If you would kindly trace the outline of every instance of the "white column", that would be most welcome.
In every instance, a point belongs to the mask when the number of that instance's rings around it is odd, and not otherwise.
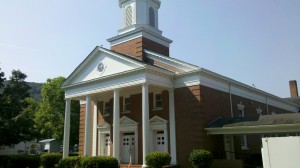
[[[171,164],[177,165],[176,147],[176,135],[175,118],[174,94],[174,89],[169,89],[169,117],[170,135],[170,146],[171,160]]]
[[[144,83],[142,87],[142,127],[143,133],[142,131],[143,137],[143,164],[142,168],[147,167],[145,158],[149,152],[150,148],[149,147],[149,103],[148,84]]]
[[[119,160],[120,158],[120,140],[119,120],[120,116],[119,101],[119,90],[114,90],[114,100],[113,117],[113,156]]]
[[[92,156],[96,156],[97,154],[97,128],[98,114],[97,116],[98,112],[98,106],[97,108],[98,102],[94,101],[93,104],[94,104],[94,108],[93,113],[94,111],[93,120],[93,143],[92,152]]]
[[[69,145],[70,129],[70,109],[71,101],[70,99],[66,99],[65,114],[64,132],[63,151],[63,158],[65,158],[69,156]]]
[[[84,150],[84,156],[90,156],[90,149],[91,127],[91,98],[92,97],[88,96],[86,98],[86,106],[85,123],[85,133]]]

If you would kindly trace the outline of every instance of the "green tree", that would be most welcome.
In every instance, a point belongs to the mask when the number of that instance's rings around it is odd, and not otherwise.
[[[4,72],[1,72],[1,67],[0,69],[0,89],[1,89],[3,88],[4,84],[4,83],[6,80]],[[1,93],[2,90],[0,90],[0,95]]]
[[[64,126],[65,102],[64,96],[65,94],[61,87],[61,86],[65,79],[64,77],[58,77],[53,79],[48,79],[46,83],[42,87],[42,99],[39,106],[34,118],[36,127],[40,132],[41,136],[44,138],[53,138],[57,140],[62,141],[63,140]],[[79,129],[79,116],[80,106],[79,101],[71,101],[71,112],[72,116],[71,119],[70,142],[71,146],[78,143]]]
[[[33,122],[32,118],[29,113],[28,113],[23,110],[26,109],[29,103],[25,100],[29,97],[28,91],[30,88],[25,81],[27,75],[23,73],[19,70],[13,70],[12,75],[9,80],[7,85],[4,87],[3,92],[0,97],[1,106],[0,125],[0,145],[7,145],[16,144],[22,141],[32,140],[34,136],[32,133]],[[0,73],[0,78],[1,80],[0,84],[3,88],[4,73]]]

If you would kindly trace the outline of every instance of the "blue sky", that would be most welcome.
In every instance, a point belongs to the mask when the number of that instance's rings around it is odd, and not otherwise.
[[[170,50],[172,57],[191,63],[244,83],[250,85],[254,84],[257,88],[271,93],[281,97],[289,97],[289,91],[288,80],[297,80],[300,84],[300,0],[294,0],[163,0],[159,13],[159,28],[163,31],[163,35],[173,40]],[[105,40],[116,35],[121,26],[121,11],[116,0],[90,0],[86,1],[72,0],[25,0],[2,0],[0,4],[0,67],[8,77],[13,69],[19,69],[28,75],[27,81],[38,82],[45,82],[47,78],[53,78],[59,76],[68,76],[93,49],[97,44],[109,48],[109,43]]]

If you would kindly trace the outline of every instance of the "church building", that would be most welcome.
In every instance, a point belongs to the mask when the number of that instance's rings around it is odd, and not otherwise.
[[[68,157],[70,118],[71,113],[70,104],[71,100],[80,100],[81,106],[80,117],[79,154],[86,156],[114,156],[122,163],[136,164],[146,167],[145,157],[149,152],[156,151],[169,152],[172,158],[170,164],[182,167],[189,167],[188,156],[193,149],[206,149],[212,152],[217,158],[230,160],[239,159],[244,159],[239,153],[250,154],[260,153],[261,137],[290,133],[290,135],[299,133],[299,125],[294,125],[298,120],[286,126],[287,122],[298,117],[297,115],[291,117],[284,114],[299,112],[300,104],[284,99],[208,70],[172,57],[168,49],[173,41],[163,36],[158,23],[161,0],[119,0],[119,6],[122,11],[122,26],[117,35],[109,39],[110,49],[97,46],[70,75],[62,85],[65,92],[66,103],[64,137],[64,157]],[[298,98],[298,91],[293,92]],[[290,84],[297,87],[294,81]]]

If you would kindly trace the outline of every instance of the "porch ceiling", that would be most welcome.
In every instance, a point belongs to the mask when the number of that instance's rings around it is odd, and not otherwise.
[[[212,123],[205,129],[209,135],[241,134],[250,134],[273,133],[285,133],[300,132],[300,113],[289,113],[287,114],[267,115],[263,115],[254,117],[236,118],[220,118]]]

